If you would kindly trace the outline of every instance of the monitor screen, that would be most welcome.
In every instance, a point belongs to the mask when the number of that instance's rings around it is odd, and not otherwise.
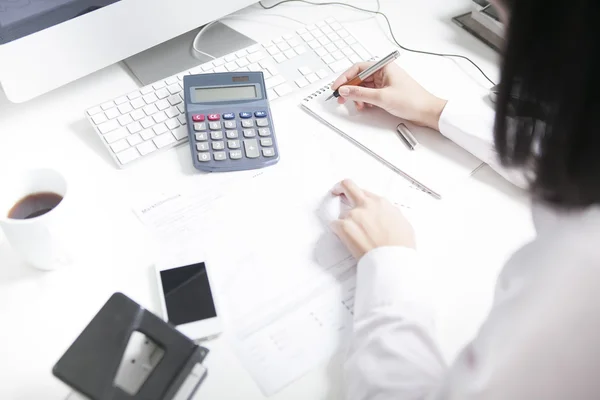
[[[0,45],[13,41],[42,30],[96,10],[103,7],[122,0],[0,0]]]

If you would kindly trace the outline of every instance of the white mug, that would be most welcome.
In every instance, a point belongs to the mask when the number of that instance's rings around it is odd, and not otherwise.
[[[0,178],[0,225],[8,242],[22,257],[26,261],[34,267],[44,270],[52,270],[71,263],[71,257],[64,244],[67,239],[70,227],[68,188],[67,180],[61,173],[52,169],[44,168],[14,174],[7,178]],[[62,196],[62,201],[53,209],[45,214],[29,219],[13,219],[8,216],[13,207],[21,200],[31,194],[50,192]]]

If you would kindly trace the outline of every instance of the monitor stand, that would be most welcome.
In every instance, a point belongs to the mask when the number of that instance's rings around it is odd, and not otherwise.
[[[210,61],[210,58],[195,51],[192,47],[192,42],[201,28],[200,27],[124,60],[125,65],[140,84],[144,86]],[[223,24],[218,21],[202,34],[196,45],[198,49],[217,58],[255,44],[256,42]]]

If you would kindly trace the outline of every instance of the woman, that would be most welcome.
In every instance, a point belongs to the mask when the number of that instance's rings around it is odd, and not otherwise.
[[[493,116],[482,109],[479,122],[473,119],[473,105],[435,98],[395,65],[390,65],[361,88],[341,86],[366,65],[355,66],[333,83],[342,96],[339,102],[354,101],[357,107],[378,106],[401,118],[435,129],[485,161],[507,178],[519,171],[532,196],[537,238],[514,254],[499,277],[492,310],[478,334],[450,367],[445,366],[432,334],[431,317],[425,296],[413,287],[421,287],[424,271],[419,265],[412,228],[398,210],[388,202],[346,180],[336,186],[333,193],[347,197],[355,208],[334,224],[334,230],[359,261],[353,341],[346,367],[348,399],[394,399],[577,400],[600,399],[600,132],[597,113],[600,109],[600,4],[595,0],[540,0],[496,1],[494,5],[500,9],[505,22],[509,20],[501,86],[492,141]]]

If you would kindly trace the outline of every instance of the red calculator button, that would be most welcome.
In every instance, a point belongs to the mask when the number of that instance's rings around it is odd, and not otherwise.
[[[208,116],[208,120],[211,121],[215,121],[220,120],[220,114],[209,114]]]
[[[202,114],[197,114],[192,116],[192,120],[195,122],[201,122],[205,121],[205,116]]]

